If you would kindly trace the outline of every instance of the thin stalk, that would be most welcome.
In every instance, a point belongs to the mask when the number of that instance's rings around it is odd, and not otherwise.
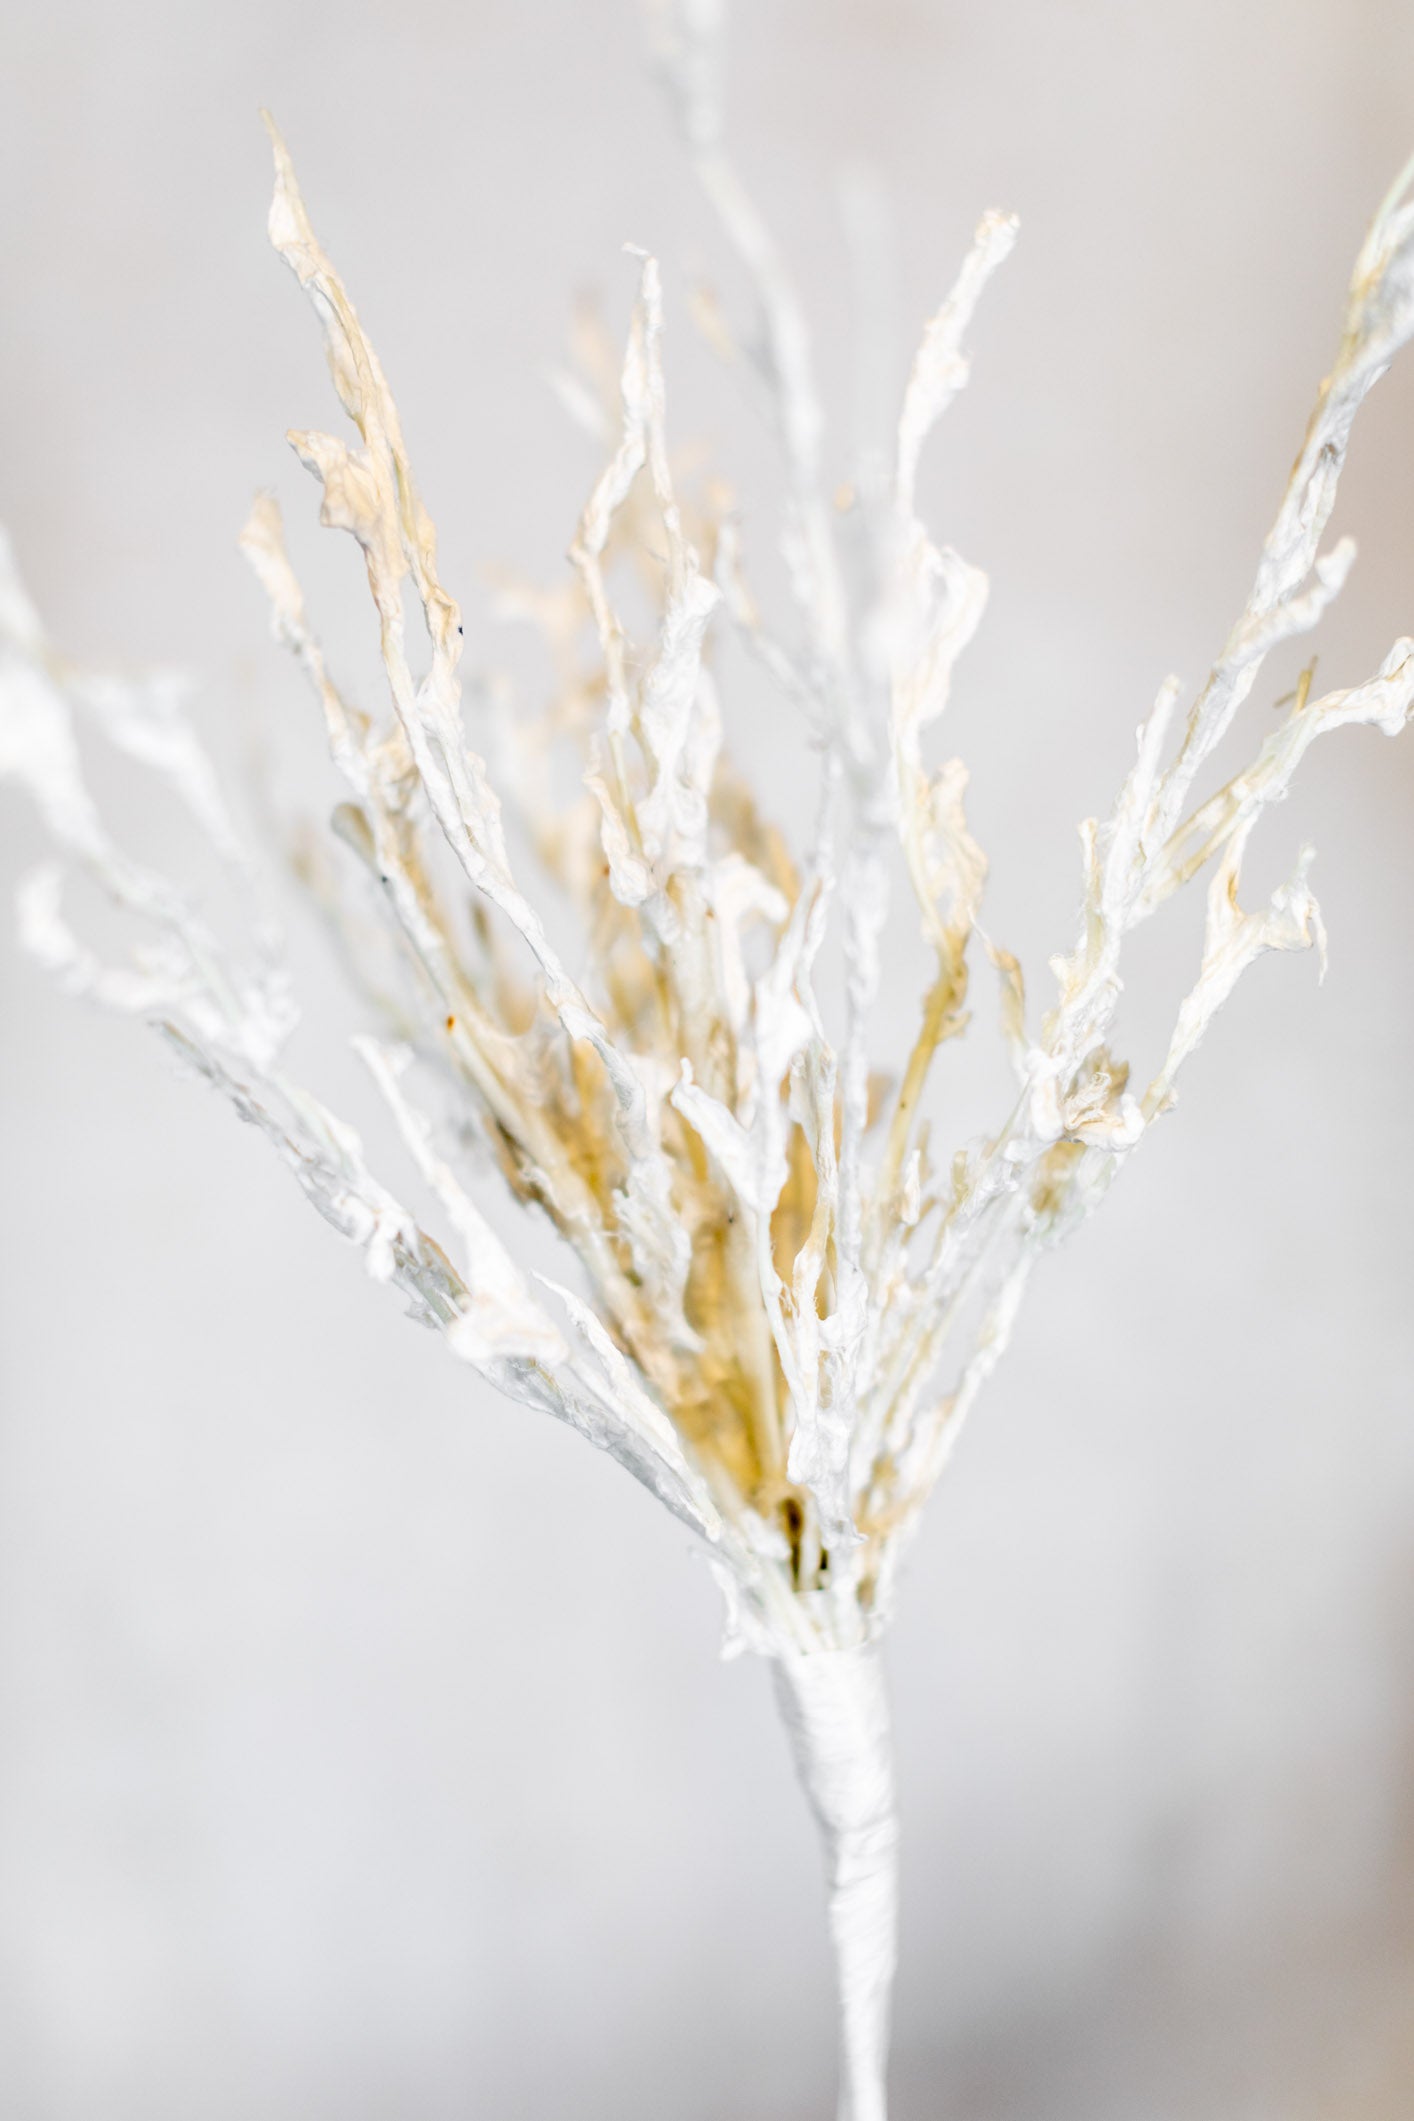
[[[839,2121],[886,2121],[886,2076],[891,1986],[896,1962],[898,1836],[891,1737],[882,1668],[874,1646],[779,1654],[774,1664],[777,1701],[789,1735],[797,1770],[821,1831],[826,1859],[829,1925],[835,1958],[839,2014]]]

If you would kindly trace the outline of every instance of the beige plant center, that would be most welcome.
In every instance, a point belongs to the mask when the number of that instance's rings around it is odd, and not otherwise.
[[[877,1653],[909,1535],[1009,1334],[1034,1263],[1085,1219],[1173,1098],[1177,1073],[1256,956],[1325,943],[1304,849],[1266,905],[1243,907],[1240,872],[1252,834],[1316,738],[1353,723],[1398,733],[1414,704],[1414,641],[1400,639],[1365,684],[1315,697],[1309,674],[1258,748],[1214,794],[1196,790],[1276,645],[1313,629],[1352,565],[1350,540],[1321,549],[1356,409],[1414,329],[1414,212],[1403,177],[1382,204],[1356,263],[1339,343],[1243,606],[1195,697],[1163,683],[1108,819],[1086,824],[1083,923],[1043,1013],[1032,1014],[1017,961],[980,926],[986,863],[965,822],[963,766],[929,759],[956,665],[984,613],[986,578],[920,521],[915,476],[931,430],[968,379],[963,340],[986,282],[1013,247],[1015,221],[986,214],[951,293],[927,326],[904,393],[893,463],[862,474],[844,510],[822,484],[820,417],[803,314],[772,240],[725,155],[715,95],[716,9],[698,4],[659,15],[659,52],[702,183],[759,299],[759,341],[746,354],[714,315],[713,336],[766,382],[784,461],[788,609],[768,621],[745,581],[735,518],[711,486],[690,502],[675,490],[665,418],[660,272],[646,257],[620,375],[596,394],[594,364],[564,395],[611,446],[574,538],[572,585],[518,596],[545,631],[561,685],[539,718],[517,709],[496,728],[497,786],[468,740],[457,673],[464,640],[381,366],[311,225],[279,134],[270,236],[311,300],[351,437],[304,431],[289,439],[323,491],[322,520],[361,547],[388,688],[381,710],[354,703],[332,679],[269,498],[258,499],[241,541],[322,713],[342,790],[329,844],[299,859],[377,1027],[356,1044],[441,1220],[434,1236],[370,1170],[356,1132],[282,1066],[295,1015],[275,926],[259,911],[239,947],[219,938],[183,888],[122,852],[86,789],[74,729],[77,716],[172,785],[258,907],[254,865],[169,682],[128,684],[76,670],[50,642],[11,567],[0,582],[0,770],[29,786],[59,854],[20,886],[22,939],[69,991],[143,1018],[268,1139],[313,1203],[455,1354],[507,1394],[559,1417],[626,1465],[706,1548],[729,1605],[729,1645],[770,1657],[802,1781],[824,1832],[839,1983],[842,2118],[883,2121],[898,1849],[887,1712]],[[798,720],[803,770],[819,771],[812,844],[793,852],[722,752],[713,652],[725,629],[744,637]],[[1201,958],[1153,1080],[1132,1081],[1116,1023],[1129,938],[1172,894],[1202,878],[1208,899]],[[987,960],[1011,1073],[983,1138],[943,1146],[923,1113],[933,1058],[963,1028],[977,953]],[[464,1146],[474,1137],[486,1172],[551,1222],[580,1268],[576,1288],[522,1270],[473,1200]],[[867,1041],[892,920],[918,921],[933,961],[911,1053],[878,1057]],[[65,869],[83,870],[150,932],[126,965],[101,963],[64,915]],[[511,865],[501,806],[513,806],[545,872],[539,902]],[[586,975],[575,977],[547,931],[549,900],[575,908]],[[827,1027],[820,968],[831,950],[842,968],[840,1022]],[[657,614],[633,639],[621,614],[630,581]],[[555,805],[552,760],[575,757],[575,795]],[[913,892],[911,915],[890,905],[896,876]]]

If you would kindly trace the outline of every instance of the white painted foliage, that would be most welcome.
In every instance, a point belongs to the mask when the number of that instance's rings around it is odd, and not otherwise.
[[[312,227],[279,134],[270,236],[314,307],[347,432],[289,436],[321,491],[321,521],[359,546],[375,613],[387,700],[355,705],[332,680],[269,497],[257,499],[241,542],[322,715],[340,791],[329,846],[299,863],[377,1025],[356,1044],[443,1229],[434,1237],[370,1170],[357,1133],[286,1071],[294,1012],[278,936],[253,884],[257,874],[171,678],[130,683],[78,671],[51,645],[6,553],[0,561],[0,772],[28,788],[56,850],[19,888],[21,940],[68,991],[145,1019],[270,1142],[318,1210],[464,1362],[512,1397],[554,1414],[620,1460],[708,1547],[740,1640],[772,1652],[828,1845],[847,1994],[846,2112],[882,2116],[883,2015],[892,1961],[892,1900],[866,1874],[893,1857],[881,1710],[863,1658],[888,1615],[902,1547],[1009,1335],[1036,1257],[1084,1220],[1173,1097],[1177,1074],[1257,955],[1325,943],[1305,849],[1267,905],[1244,909],[1241,868],[1253,833],[1317,737],[1359,723],[1397,734],[1414,704],[1414,640],[1400,639],[1368,682],[1314,699],[1304,682],[1283,720],[1214,795],[1192,793],[1278,644],[1313,628],[1349,573],[1351,541],[1321,550],[1355,411],[1414,329],[1414,213],[1406,175],[1383,203],[1355,267],[1341,340],[1243,605],[1192,701],[1171,677],[1138,732],[1135,762],[1105,822],[1086,822],[1082,926],[1032,1035],[1020,965],[980,927],[987,864],[966,823],[964,767],[933,752],[957,668],[986,608],[986,576],[929,532],[916,507],[921,452],[968,379],[965,342],[986,284],[1017,240],[1011,216],[985,214],[951,293],[926,327],[901,406],[894,463],[854,498],[868,556],[861,585],[822,482],[822,418],[802,305],[721,140],[712,0],[658,9],[659,52],[697,172],[759,305],[744,351],[772,406],[787,476],[781,539],[792,603],[768,620],[745,581],[735,523],[714,501],[679,497],[667,435],[661,276],[647,257],[615,386],[591,328],[559,395],[609,452],[574,535],[572,580],[552,591],[505,583],[501,606],[545,632],[557,684],[543,716],[481,700],[493,768],[470,745],[460,689],[463,635],[382,368]],[[163,778],[233,874],[253,912],[243,943],[218,938],[187,890],[124,853],[92,799],[81,765],[80,722]],[[725,628],[738,630],[795,710],[821,785],[815,842],[793,857],[723,754],[713,656]],[[1132,1083],[1120,1049],[1121,966],[1135,931],[1175,892],[1207,876],[1202,956],[1154,1079]],[[1010,1069],[993,1132],[939,1156],[923,1118],[936,1051],[964,1028],[975,939],[997,973]],[[916,1041],[881,1100],[869,1040],[896,877],[906,881],[933,961]],[[567,1248],[566,1280],[531,1281],[476,1204],[460,1148],[471,1138],[515,1198],[545,1213]],[[586,978],[573,977],[509,852],[502,799],[580,918]],[[84,874],[142,929],[128,962],[103,963],[65,911],[70,873]],[[842,1021],[825,1023],[813,976],[831,934],[846,965]],[[630,573],[657,610],[653,631],[633,639],[621,611]],[[557,812],[547,763],[568,746],[583,794]],[[438,1130],[417,1099],[422,1077],[459,1122]],[[839,1684],[810,1675],[818,1651],[842,1652]]]

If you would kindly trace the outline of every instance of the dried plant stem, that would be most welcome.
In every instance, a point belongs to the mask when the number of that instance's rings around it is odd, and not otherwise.
[[[784,465],[779,546],[790,594],[777,616],[757,603],[726,489],[677,480],[666,428],[661,273],[645,253],[621,368],[586,327],[564,392],[606,452],[572,547],[575,581],[502,599],[544,633],[555,681],[542,713],[487,676],[464,713],[459,670],[465,639],[382,366],[314,229],[279,134],[270,236],[315,308],[348,433],[288,437],[322,490],[321,522],[357,541],[372,596],[387,692],[362,704],[335,685],[269,494],[258,498],[241,541],[325,723],[338,786],[329,839],[301,830],[295,862],[375,1018],[355,1042],[442,1233],[427,1229],[370,1168],[357,1132],[289,1071],[296,1010],[286,959],[244,847],[170,677],[133,683],[78,669],[49,638],[0,542],[0,772],[29,788],[57,848],[19,891],[23,942],[68,991],[142,1017],[273,1146],[315,1206],[477,1375],[611,1452],[703,1543],[728,1602],[730,1645],[769,1655],[798,1770],[824,1836],[840,2001],[841,2121],[883,2121],[898,1844],[887,1709],[877,1656],[908,1538],[1011,1331],[1035,1262],[1085,1221],[1176,1092],[1176,1079],[1245,971],[1264,953],[1325,946],[1306,850],[1256,911],[1240,895],[1249,840],[1319,735],[1365,725],[1395,736],[1414,714],[1414,634],[1398,637],[1373,676],[1313,699],[1309,677],[1214,793],[1210,766],[1273,650],[1314,628],[1354,559],[1348,537],[1322,550],[1356,411],[1414,332],[1414,162],[1383,201],[1354,267],[1338,346],[1243,606],[1185,714],[1180,681],[1162,684],[1113,807],[1083,824],[1084,910],[1051,1007],[1029,1017],[1021,965],[981,924],[987,862],[965,818],[966,769],[932,750],[959,660],[983,616],[987,578],[926,528],[917,498],[921,452],[968,379],[967,341],[980,293],[1015,243],[1015,219],[989,211],[909,370],[894,443],[833,494],[805,316],[775,241],[727,156],[719,99],[721,0],[656,0],[658,50],[692,160],[759,313],[750,337],[713,322],[714,343],[766,389]],[[176,882],[128,855],[89,791],[76,729],[85,721],[172,786],[231,870],[249,916],[229,942]],[[726,629],[734,627],[802,720],[801,763],[823,768],[813,836],[793,853],[722,751]],[[1202,955],[1157,1075],[1131,1083],[1122,1006],[1135,930],[1208,870]],[[1001,1061],[991,1125],[969,1142],[946,1134],[935,1058],[964,1028],[976,944],[1000,979]],[[871,1070],[870,1031],[900,923],[889,913],[893,871],[910,885],[933,970],[902,1073]],[[522,1268],[477,1198],[494,1176],[562,1241],[554,1275]],[[129,959],[104,963],[67,919],[68,872],[85,874],[140,931]],[[535,895],[503,799],[541,873]]]
[[[788,1731],[797,1770],[824,1839],[831,1929],[839,1998],[839,2121],[886,2121],[886,2070],[891,1989],[897,1954],[898,1819],[895,1805],[892,1742],[882,1668],[876,1646],[779,1655],[774,1662],[777,1701]]]

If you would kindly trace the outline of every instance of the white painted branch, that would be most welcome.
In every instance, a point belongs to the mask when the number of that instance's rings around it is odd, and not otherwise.
[[[321,707],[344,794],[331,826],[356,863],[296,862],[399,1044],[358,1043],[460,1261],[371,1172],[357,1132],[283,1068],[296,1013],[286,964],[258,893],[232,942],[176,883],[122,852],[85,782],[76,716],[169,781],[248,896],[255,877],[172,683],[85,676],[49,640],[0,543],[0,774],[26,786],[59,853],[21,888],[24,944],[69,991],[142,1016],[270,1142],[322,1214],[478,1374],[612,1453],[709,1546],[737,1640],[769,1648],[798,1770],[824,1836],[841,2020],[840,2121],[885,2121],[889,2002],[895,1959],[897,1836],[887,1706],[876,1651],[904,1542],[1004,1344],[1036,1256],[1083,1222],[1173,1093],[1174,1076],[1256,955],[1324,939],[1303,854],[1264,909],[1243,910],[1240,868],[1253,831],[1319,734],[1361,722],[1395,735],[1414,714],[1414,639],[1402,637],[1367,682],[1311,700],[1310,671],[1250,763],[1188,808],[1270,649],[1315,625],[1350,568],[1350,541],[1319,551],[1357,406],[1414,330],[1414,162],[1382,204],[1355,270],[1344,333],[1243,609],[1181,726],[1177,680],[1162,687],[1107,823],[1086,822],[1084,917],[1036,1042],[1027,1039],[1021,966],[980,928],[986,861],[966,822],[962,763],[930,756],[956,662],[982,616],[986,578],[928,532],[917,512],[915,471],[928,432],[967,379],[964,340],[982,284],[1013,243],[1011,217],[987,214],[953,292],[927,328],[902,407],[895,473],[829,499],[806,319],[776,245],[726,157],[717,98],[722,0],[656,0],[661,48],[695,166],[758,297],[761,371],[774,397],[787,472],[780,545],[800,646],[757,611],[721,482],[675,491],[666,437],[659,268],[647,257],[621,372],[582,318],[578,351],[620,441],[593,489],[572,550],[579,583],[520,596],[545,633],[556,681],[543,714],[507,713],[500,745],[556,910],[549,924],[513,873],[499,796],[460,711],[461,619],[443,584],[388,383],[335,268],[317,241],[279,136],[271,236],[313,302],[353,441],[309,430],[289,438],[323,487],[322,522],[358,540],[373,597],[388,703],[360,710],[331,681],[268,495],[241,540]],[[725,756],[708,625],[721,602],[805,716],[823,787],[814,839],[797,861]],[[1211,864],[1203,958],[1158,1076],[1131,1091],[1119,1017],[1132,931]],[[962,1030],[974,934],[1003,978],[1006,1116],[970,1145],[945,1142],[922,1105],[933,1056]],[[912,1049],[889,1078],[870,1066],[896,840],[935,956]],[[538,1277],[568,1313],[572,1336],[548,1313],[462,1178],[491,1167],[577,1256],[583,1282]],[[130,959],[104,964],[64,917],[62,865],[84,871],[140,931]],[[843,1009],[816,992],[816,965],[843,966]],[[428,635],[423,672],[406,627],[415,600]],[[550,937],[572,906],[579,919],[570,957]],[[426,1111],[403,1074],[415,1065],[437,1088]]]
[[[886,2121],[886,2073],[891,1989],[897,1954],[898,1823],[894,1795],[892,1743],[882,1669],[876,1648],[870,1647],[781,1654],[775,1660],[776,1693],[800,1777],[821,1829],[826,1853],[830,1927],[836,1963],[840,2017],[839,2121]]]

